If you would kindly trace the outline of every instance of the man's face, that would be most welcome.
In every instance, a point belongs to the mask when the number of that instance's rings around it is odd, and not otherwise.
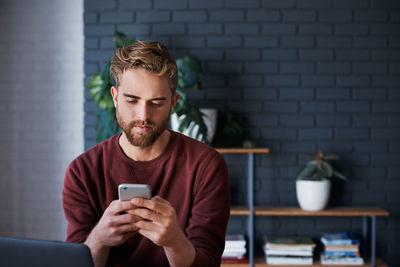
[[[145,147],[151,146],[164,131],[168,126],[171,113],[180,95],[177,94],[173,96],[169,85],[168,78],[164,76],[159,76],[156,74],[140,68],[125,71],[119,78],[120,83],[119,88],[112,87],[111,91],[116,109],[116,115],[118,123],[121,128],[126,135],[129,142],[134,146]]]

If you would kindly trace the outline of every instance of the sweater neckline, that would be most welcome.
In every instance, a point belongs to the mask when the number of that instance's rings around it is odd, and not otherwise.
[[[145,161],[137,161],[130,158],[125,154],[123,150],[119,144],[119,140],[122,134],[122,133],[118,134],[114,140],[114,144],[117,148],[118,153],[120,158],[132,165],[150,165],[155,164],[159,162],[161,162],[168,158],[171,153],[170,152],[175,142],[176,137],[175,132],[168,129],[167,129],[170,133],[170,137],[167,145],[164,150],[163,150],[159,156],[151,160]]]

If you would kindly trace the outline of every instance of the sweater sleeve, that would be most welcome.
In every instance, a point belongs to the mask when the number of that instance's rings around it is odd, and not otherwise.
[[[81,173],[78,160],[74,160],[68,167],[66,172],[62,194],[63,196],[63,206],[64,212],[67,222],[67,232],[66,241],[71,242],[84,242],[92,229],[99,219],[94,210],[89,198],[85,185],[82,181]]]
[[[199,176],[195,183],[193,206],[188,228],[186,229],[189,239],[195,247],[196,253],[195,261],[192,266],[220,266],[221,258],[224,249],[226,230],[230,212],[230,192],[227,166],[221,154],[215,153],[203,166],[199,173]]]

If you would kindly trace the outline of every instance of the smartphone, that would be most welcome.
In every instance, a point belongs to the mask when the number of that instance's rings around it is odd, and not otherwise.
[[[140,198],[151,199],[151,188],[149,185],[143,184],[120,184],[118,188],[119,198],[120,201],[125,201],[129,200],[133,198]]]

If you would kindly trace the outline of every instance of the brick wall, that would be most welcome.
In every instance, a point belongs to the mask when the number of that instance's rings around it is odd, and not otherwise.
[[[320,148],[327,152],[337,152],[341,157],[342,167],[351,179],[348,184],[334,183],[333,205],[378,205],[391,211],[390,219],[378,219],[378,255],[394,266],[399,266],[396,253],[400,248],[400,197],[399,157],[400,147],[400,76],[400,2],[381,0],[214,0],[91,1],[85,0],[85,68],[86,82],[89,75],[100,70],[113,53],[112,35],[115,26],[135,39],[153,39],[161,41],[178,57],[189,53],[197,55],[203,63],[205,73],[203,79],[204,91],[190,93],[189,97],[199,105],[238,113],[245,119],[247,134],[260,146],[271,147],[271,154],[256,157],[256,203],[260,205],[296,205],[294,177],[300,164],[305,162],[305,153]],[[331,219],[295,218],[257,218],[257,245],[259,254],[262,234],[267,233],[319,235],[322,231],[361,230],[361,220],[354,218]],[[238,155],[228,156],[234,204],[246,201],[245,191],[246,157]],[[95,144],[94,115],[96,107],[85,92],[85,149]],[[228,226],[231,232],[244,231],[247,220],[235,217]]]
[[[0,235],[53,239],[65,239],[65,229],[66,225],[61,204],[61,193],[64,174],[68,163],[79,153],[83,151],[83,21],[83,1],[79,0],[68,1],[40,0],[35,1],[23,0],[3,0],[0,4],[0,86],[2,93],[0,99],[0,141],[1,145],[0,156]]]

